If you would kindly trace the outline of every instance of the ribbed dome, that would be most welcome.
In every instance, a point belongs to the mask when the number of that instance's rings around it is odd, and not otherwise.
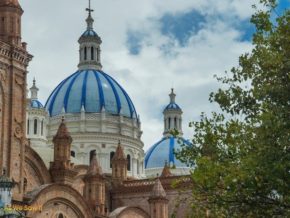
[[[81,112],[82,108],[88,113],[100,113],[103,107],[106,112],[115,115],[122,115],[131,118],[137,118],[137,114],[134,106],[130,98],[124,89],[111,77],[102,71],[98,70],[79,70],[64,80],[56,87],[47,100],[45,107],[47,111],[49,111],[50,116],[55,116],[64,112],[67,113],[77,113]]]
[[[42,104],[40,103],[42,102],[37,101],[39,100],[34,99],[32,100],[31,100],[30,104],[31,108],[35,108],[39,109],[44,108]]]
[[[190,142],[180,137],[178,138],[171,136],[169,137],[165,137],[155,144],[146,152],[145,157],[145,167],[146,169],[151,168],[163,168],[164,166],[165,161],[167,161],[170,165],[174,165],[177,167],[187,167],[186,164],[182,163],[178,160],[175,158],[174,151],[178,150],[176,149],[181,149],[181,145],[183,144],[190,145]]]
[[[98,36],[96,32],[93,30],[86,30],[82,35],[82,37],[87,36]]]
[[[164,110],[176,109],[181,110],[181,109],[178,104],[174,103],[169,103],[165,108]]]

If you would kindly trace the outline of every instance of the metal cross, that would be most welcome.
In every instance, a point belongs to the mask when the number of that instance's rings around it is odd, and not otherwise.
[[[89,15],[91,15],[91,12],[95,11],[91,9],[91,0],[89,0],[89,8],[85,8],[87,9],[85,10],[89,12]]]

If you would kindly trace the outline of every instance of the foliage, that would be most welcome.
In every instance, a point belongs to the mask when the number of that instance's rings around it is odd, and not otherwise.
[[[176,154],[179,159],[189,165],[195,165],[195,169],[192,173],[193,184],[192,217],[290,217],[290,10],[285,10],[283,14],[279,16],[275,13],[276,2],[272,0],[261,0],[260,3],[264,6],[263,10],[256,7],[256,12],[252,17],[251,21],[256,27],[256,32],[253,37],[253,51],[239,57],[239,67],[234,68],[222,78],[217,78],[224,86],[210,96],[210,101],[218,103],[221,109],[221,113],[213,112],[211,116],[201,115],[201,121],[189,123],[194,129],[193,146],[189,148],[185,146]],[[272,14],[276,14],[275,20]]]

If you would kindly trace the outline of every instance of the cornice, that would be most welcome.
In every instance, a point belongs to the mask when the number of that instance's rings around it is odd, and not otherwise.
[[[27,51],[20,47],[16,46],[10,45],[1,41],[0,42],[0,56],[10,60],[16,61],[19,63],[24,65],[25,67],[29,65],[27,64],[32,60],[33,56],[27,52]]]

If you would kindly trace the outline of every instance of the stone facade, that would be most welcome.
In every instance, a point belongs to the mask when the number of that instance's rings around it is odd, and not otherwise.
[[[27,67],[32,58],[32,56],[26,51],[26,43],[21,43],[21,16],[23,12],[18,2],[3,0],[0,4],[1,23],[0,32],[0,115],[0,123],[1,127],[0,132],[0,171],[6,170],[8,176],[12,178],[16,181],[16,185],[13,190],[15,199],[22,200],[23,194],[23,187],[24,183],[23,179],[24,171],[24,160],[25,146],[28,142],[25,136],[26,126],[25,127],[26,107],[26,81]]]

